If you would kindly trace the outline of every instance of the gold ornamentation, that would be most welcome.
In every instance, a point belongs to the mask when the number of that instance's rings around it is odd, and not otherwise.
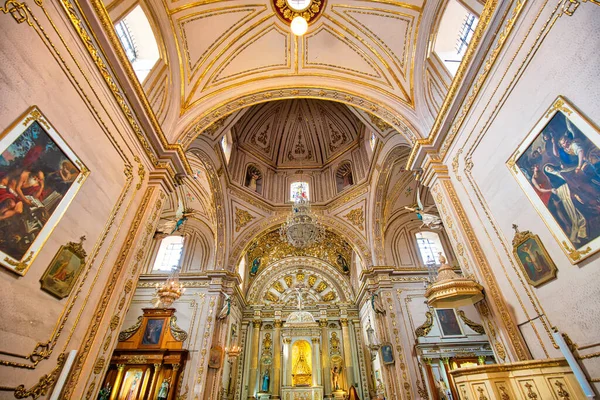
[[[146,364],[148,361],[147,357],[143,355],[135,355],[127,358],[127,363],[130,364]]]
[[[238,232],[255,218],[255,217],[251,215],[248,211],[236,208],[235,215],[235,231]]]
[[[173,337],[178,341],[182,342],[186,340],[188,336],[187,332],[186,332],[177,325],[176,320],[177,322],[177,317],[175,316],[171,316],[170,321],[170,330]]]
[[[17,272],[21,272],[26,269],[34,254],[34,251],[31,251],[28,257],[20,261],[15,261],[7,257],[4,260],[6,263],[14,267]]]
[[[277,302],[278,300],[278,298],[270,291],[266,293],[264,299],[271,302]]]
[[[326,294],[326,295],[322,297],[322,300],[328,302],[333,300],[337,297],[336,296],[335,292],[331,291],[330,292]]]
[[[304,272],[298,272],[296,275],[296,281],[299,283],[303,282],[305,280],[305,276]]]
[[[284,293],[285,289],[280,281],[277,281],[273,284],[273,288],[280,293]]]
[[[427,311],[425,315],[426,315],[426,321],[414,331],[417,337],[423,337],[427,335],[431,330],[433,325],[433,316],[431,312]]]
[[[318,258],[334,266],[338,266],[337,260],[339,254],[346,260],[352,260],[352,249],[349,243],[345,241],[342,237],[329,230],[325,230],[325,232],[323,240],[303,249],[297,248],[282,239],[277,228],[260,236],[251,242],[247,251],[249,261],[259,258],[261,261],[258,273],[259,272],[275,262],[290,257],[302,257],[306,256]]]
[[[576,249],[571,247],[566,241],[562,242],[564,248],[567,253],[568,257],[574,262],[580,261],[579,260],[583,257],[582,256],[587,254],[591,252],[591,248],[589,246],[585,249],[577,250]]]
[[[484,389],[482,387],[478,387],[477,390],[479,393],[479,395],[478,400],[488,400],[487,396],[484,395]]]
[[[93,371],[94,374],[99,374],[103,369],[105,365],[105,361],[104,357],[99,357],[101,358],[98,358],[94,366]]]
[[[132,326],[120,332],[119,335],[118,339],[119,341],[123,341],[127,340],[134,335],[141,326],[143,320],[143,316],[139,316],[135,324]]]
[[[476,332],[480,334],[485,334],[485,330],[483,326],[476,323],[468,318],[465,314],[463,310],[457,310],[457,313],[465,324],[471,329]]]
[[[328,286],[324,281],[321,281],[314,290],[318,293],[322,293]]]
[[[527,389],[527,398],[533,400],[538,398],[537,394],[532,390],[533,386],[528,382],[524,385]]]
[[[20,3],[16,1],[12,0],[6,0],[4,7],[0,7],[0,11],[5,14],[9,14],[10,13],[17,23],[27,22],[28,25],[33,26],[29,18],[27,11],[28,6],[24,3]]]
[[[364,222],[364,210],[362,206],[360,208],[354,209],[352,210],[344,216],[350,222],[361,230],[363,230]]]
[[[499,390],[501,395],[501,400],[510,400],[510,397],[506,391],[506,388],[503,386],[499,386]]]
[[[17,386],[14,391],[14,397],[18,399],[23,399],[29,397],[36,399],[47,394],[53,387],[59,375],[66,360],[66,353],[61,353],[58,358],[57,366],[49,373],[42,376],[36,384],[31,389],[26,390],[24,385]]]
[[[560,400],[568,400],[570,399],[570,395],[569,394],[564,388],[564,384],[558,381],[555,381],[554,384],[558,389],[555,393],[559,396]]]
[[[290,287],[292,286],[293,279],[291,275],[287,275],[283,278],[287,286]]]
[[[277,15],[285,22],[288,23],[292,21],[292,19],[298,16],[302,16],[308,23],[312,23],[320,13],[324,5],[324,0],[312,0],[309,6],[305,10],[298,12],[291,9],[288,5],[286,0],[273,0],[275,6],[277,11]]]
[[[140,180],[139,181],[136,185],[136,190],[140,190],[142,188],[144,179],[146,173],[145,168],[140,159],[138,156],[134,156],[134,161],[139,164],[138,165],[138,175]]]
[[[310,275],[308,279],[308,283],[310,287],[314,286],[315,282],[316,284],[317,278],[315,275]]]
[[[383,120],[377,116],[373,114],[369,113],[367,113],[372,123],[382,132],[384,132],[391,128],[391,126]]]

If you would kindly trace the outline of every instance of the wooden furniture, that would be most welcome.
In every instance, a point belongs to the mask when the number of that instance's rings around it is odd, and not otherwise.
[[[166,400],[174,400],[179,392],[180,380],[188,353],[182,346],[188,334],[176,325],[175,309],[144,309],[144,314],[138,318],[136,324],[120,333],[118,346],[113,353],[107,373],[104,380],[102,388],[110,387],[110,395],[109,400],[130,400],[157,399],[162,386],[162,394],[167,393]]]

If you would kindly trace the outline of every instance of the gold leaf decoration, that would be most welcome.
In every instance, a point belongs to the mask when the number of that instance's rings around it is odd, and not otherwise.
[[[360,208],[354,209],[352,210],[344,216],[348,221],[361,230],[363,230],[364,222],[364,210],[362,206]]]
[[[433,317],[432,313],[428,311],[427,313],[426,311],[426,321],[414,331],[417,337],[421,337],[425,336],[430,332],[433,325]]]
[[[235,215],[235,231],[238,232],[255,218],[255,217],[251,215],[248,211],[236,208]]]

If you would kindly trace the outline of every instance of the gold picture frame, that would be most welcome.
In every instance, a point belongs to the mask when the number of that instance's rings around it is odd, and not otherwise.
[[[43,290],[60,299],[68,297],[86,263],[86,253],[83,247],[83,242],[87,239],[83,235],[78,243],[69,241],[66,245],[61,246],[43,275],[40,279],[42,291]]]
[[[36,106],[32,106],[6,129],[0,136],[0,265],[20,275],[25,275],[84,182],[90,171],[69,146]]]
[[[527,136],[506,162],[508,168],[571,263],[576,264],[589,257],[600,250],[600,169],[600,130],[580,112],[564,97],[559,95],[538,121]]]
[[[534,234],[529,231],[519,232],[517,225],[512,225],[515,230],[515,235],[512,242],[513,248],[513,254],[526,279],[531,286],[538,287],[547,282],[556,278],[557,272],[557,267],[547,252],[538,235]]]

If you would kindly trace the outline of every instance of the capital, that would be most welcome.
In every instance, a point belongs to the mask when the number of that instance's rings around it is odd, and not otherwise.
[[[259,329],[261,327],[262,323],[262,321],[260,320],[256,320],[256,319],[252,321],[253,326],[255,329]]]
[[[274,327],[278,329],[282,327],[283,323],[281,320],[275,320],[274,323]]]
[[[342,318],[341,317],[340,322],[343,327],[348,327],[348,319],[346,318]]]

